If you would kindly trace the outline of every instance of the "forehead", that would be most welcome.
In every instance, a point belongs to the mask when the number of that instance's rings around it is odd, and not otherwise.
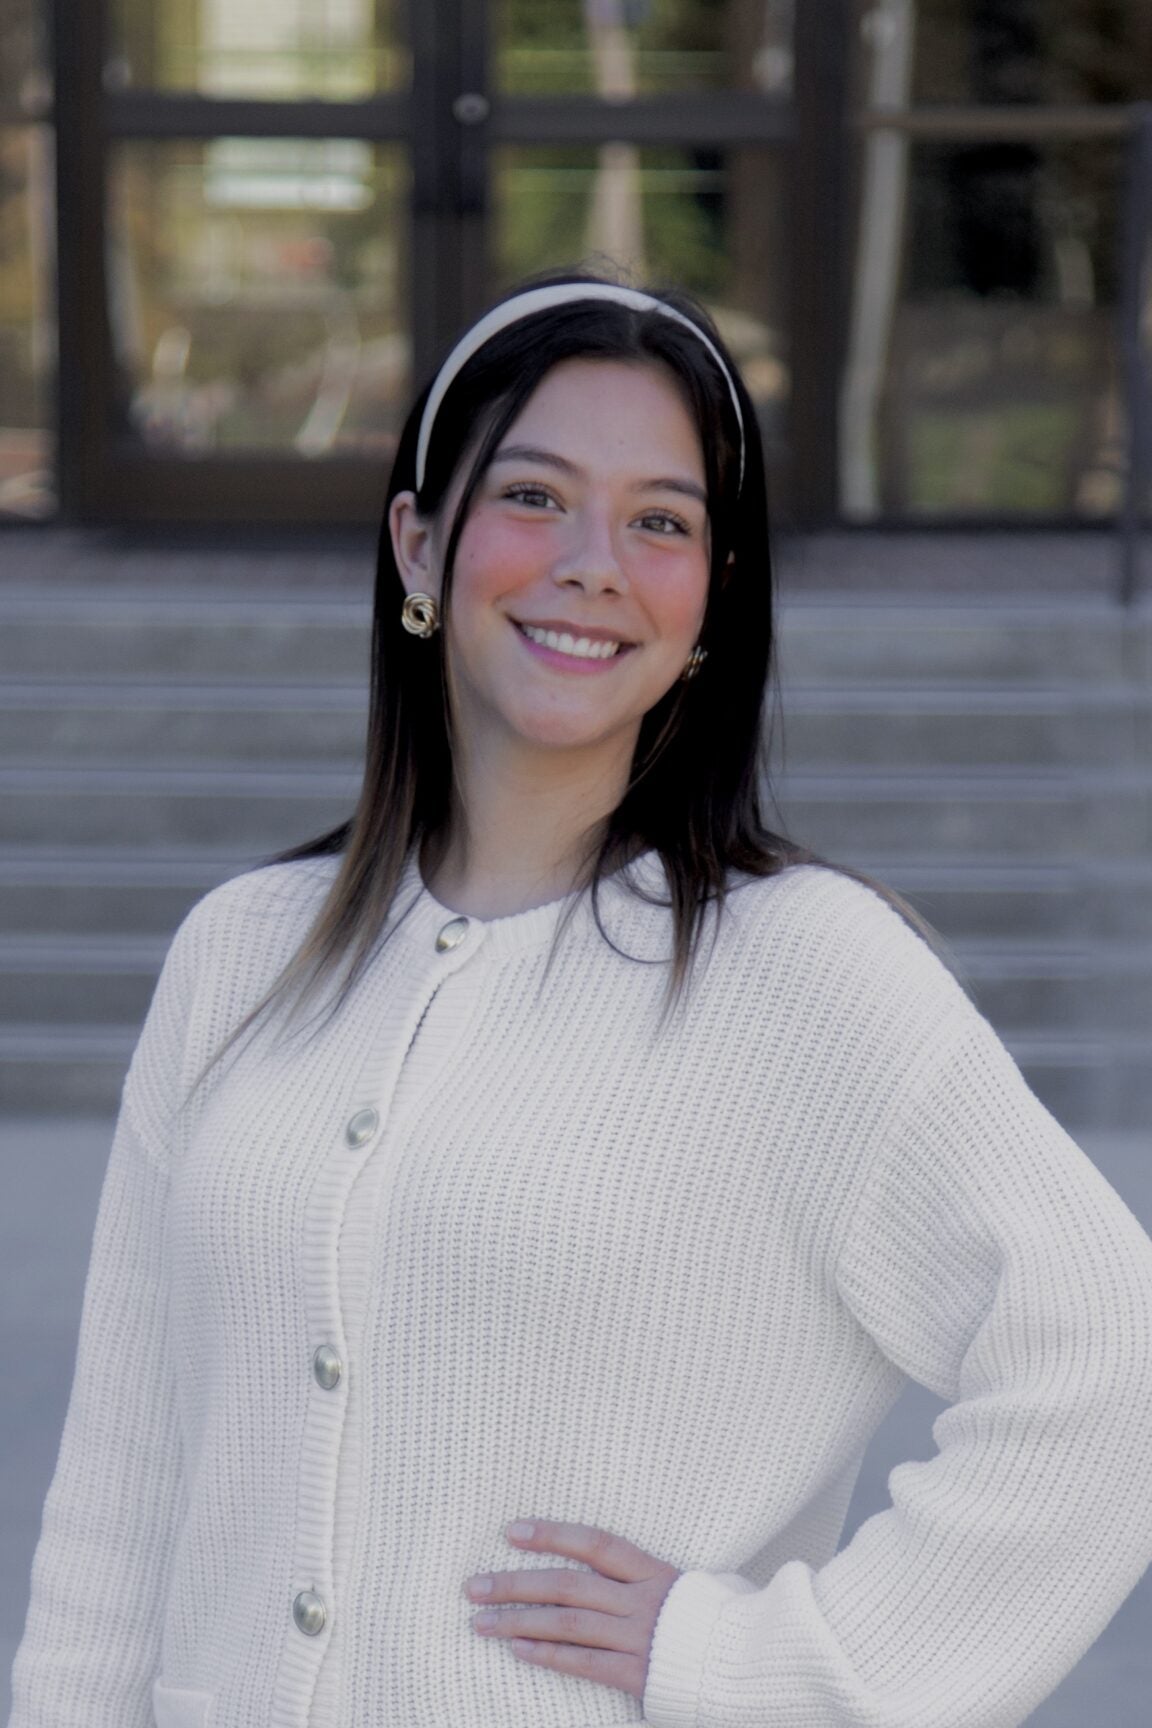
[[[502,442],[521,441],[526,433],[560,439],[567,444],[605,451],[608,447],[631,454],[659,450],[703,472],[703,460],[698,427],[685,388],[672,369],[658,360],[591,357],[576,357],[560,361],[543,376],[511,424]]]

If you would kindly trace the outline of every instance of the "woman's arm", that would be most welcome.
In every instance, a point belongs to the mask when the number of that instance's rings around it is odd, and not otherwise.
[[[903,1105],[882,1157],[870,1172],[840,1258],[837,1287],[851,1311],[892,1362],[952,1403],[934,1422],[935,1458],[902,1464],[890,1474],[891,1508],[865,1522],[845,1549],[818,1570],[790,1561],[761,1591],[736,1576],[687,1571],[672,1587],[655,1630],[644,1705],[655,1728],[1016,1728],[1064,1677],[1107,1624],[1152,1559],[1152,1243],[1118,1195],[1034,1096],[987,1023],[966,1003],[952,1016],[940,1057]]]
[[[45,1504],[26,1629],[13,1668],[13,1728],[152,1728],[151,1687],[158,1665],[168,1568],[183,1486],[172,1365],[168,1348],[164,1234],[172,1119],[182,1083],[186,1023],[193,990],[197,916],[194,909],[172,944],[130,1067],[102,1191],[87,1279],[74,1378],[55,1474]]]

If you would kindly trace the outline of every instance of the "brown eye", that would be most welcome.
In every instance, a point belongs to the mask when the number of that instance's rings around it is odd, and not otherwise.
[[[677,535],[687,535],[691,531],[688,524],[683,519],[671,512],[665,511],[648,512],[640,520],[645,527],[655,525],[656,530],[670,536]]]
[[[542,501],[545,505],[555,501],[552,496],[544,487],[528,484],[518,484],[505,488],[502,496],[518,502],[528,503],[533,506],[539,505]]]

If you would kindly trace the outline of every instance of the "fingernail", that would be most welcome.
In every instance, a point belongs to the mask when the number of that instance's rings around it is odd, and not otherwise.
[[[533,1523],[525,1521],[516,1521],[509,1524],[507,1528],[507,1534],[514,1539],[526,1539],[531,1537],[535,1531]]]
[[[492,1587],[492,1578],[487,1575],[479,1575],[468,1580],[467,1589],[471,1595],[486,1595],[491,1593]]]

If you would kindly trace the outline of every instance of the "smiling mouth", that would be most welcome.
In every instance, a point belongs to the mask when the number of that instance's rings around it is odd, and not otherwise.
[[[510,620],[518,632],[536,645],[575,659],[602,661],[619,658],[634,648],[636,644],[620,640],[605,640],[523,624],[515,620]]]

